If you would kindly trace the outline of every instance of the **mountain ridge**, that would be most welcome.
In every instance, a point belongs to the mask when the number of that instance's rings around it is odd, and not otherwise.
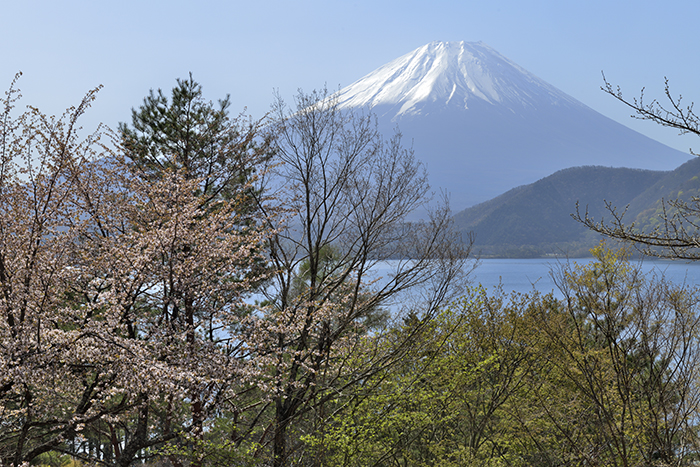
[[[617,209],[619,213],[626,211],[624,219],[627,224],[634,222],[639,229],[653,229],[658,223],[662,208],[662,199],[667,201],[678,198],[688,200],[695,196],[700,196],[700,158],[690,160],[671,171],[654,171],[638,169],[601,167],[595,166],[570,168],[558,171],[533,183],[515,188],[488,201],[466,209],[454,215],[455,224],[462,233],[473,232],[476,238],[476,248],[487,256],[539,256],[553,254],[586,255],[588,249],[596,245],[601,237],[588,229],[572,217],[578,205],[582,216],[586,213],[598,222],[610,217],[606,202]]]

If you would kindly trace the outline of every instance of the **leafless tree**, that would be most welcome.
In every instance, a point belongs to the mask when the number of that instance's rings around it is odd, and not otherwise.
[[[389,141],[382,140],[372,115],[341,110],[336,99],[325,91],[298,94],[291,111],[279,96],[273,106],[276,165],[270,172],[271,196],[279,200],[279,209],[285,212],[286,223],[271,225],[278,233],[269,241],[269,255],[276,271],[266,291],[268,303],[258,328],[255,342],[269,358],[271,428],[263,443],[271,446],[274,466],[286,465],[302,443],[291,443],[292,422],[311,412],[322,418],[326,402],[399,359],[412,337],[407,334],[389,346],[382,344],[383,327],[374,325],[379,308],[394,304],[394,317],[410,314],[424,321],[458,292],[471,242],[463,243],[452,228],[452,219],[446,202],[431,209],[427,174],[410,149],[403,148],[398,131]],[[381,278],[377,272],[379,266],[390,271]],[[300,271],[303,264],[303,287],[298,287]]]
[[[611,219],[605,222],[591,218],[586,210],[583,214],[578,208],[573,217],[591,229],[609,237],[633,243],[638,250],[647,255],[674,259],[695,260],[700,259],[700,236],[697,231],[700,226],[700,199],[694,197],[688,201],[678,199],[662,201],[662,211],[659,225],[650,231],[642,231],[633,223],[626,222],[625,215],[627,210],[620,210],[608,203],[607,206]],[[652,121],[666,127],[677,129],[680,134],[694,134],[700,136],[700,120],[694,109],[692,101],[689,105],[683,104],[681,96],[675,97],[670,90],[667,78],[665,82],[666,105],[655,99],[648,103],[644,100],[644,89],[640,92],[640,97],[631,99],[624,97],[619,87],[613,87],[603,76],[604,84],[601,89],[632,109],[634,118]]]

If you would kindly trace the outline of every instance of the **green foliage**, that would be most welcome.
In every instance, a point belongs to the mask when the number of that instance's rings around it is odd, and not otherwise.
[[[152,89],[138,110],[132,109],[132,126],[120,122],[119,130],[125,152],[129,160],[146,179],[153,180],[158,179],[169,170],[183,171],[187,179],[200,179],[200,192],[211,199],[222,196],[240,195],[240,189],[249,184],[261,162],[269,157],[269,140],[260,137],[261,122],[254,122],[243,117],[232,119],[229,115],[230,100],[228,95],[216,104],[204,99],[201,86],[191,76],[184,80],[178,79],[169,99],[160,89],[155,93]],[[254,194],[252,187],[247,187],[250,195]],[[251,209],[255,204],[250,200]]]
[[[475,288],[465,297],[442,312],[414,344],[414,350],[401,366],[379,376],[365,385],[366,393],[349,400],[346,408],[322,437],[309,437],[308,442],[324,455],[324,465],[445,465],[504,465],[508,462],[509,438],[518,428],[506,420],[506,409],[513,394],[521,390],[526,370],[532,362],[524,337],[528,332],[528,318],[520,313],[523,297],[512,297],[509,302],[500,293],[490,298],[483,288]],[[408,322],[395,332],[407,332],[414,322]]]
[[[255,457],[255,452],[260,448],[254,444],[241,445],[226,437],[219,437],[220,433],[216,430],[211,432],[203,439],[188,437],[184,439],[185,443],[179,444],[171,444],[156,450],[152,453],[151,457],[166,460],[171,464],[205,465],[209,467],[216,467],[241,466],[252,467],[264,465],[264,460]]]
[[[601,246],[592,251],[596,261],[588,265],[565,267],[560,277],[564,300],[538,305],[540,328],[548,345],[551,362],[548,372],[549,376],[539,391],[538,399],[549,420],[556,428],[565,448],[562,459],[592,465],[686,465],[687,459],[697,448],[696,423],[699,398],[696,383],[699,362],[696,354],[700,349],[696,294],[682,287],[670,285],[662,279],[645,277],[628,263],[623,252],[613,252]]]
[[[415,341],[414,349],[401,364],[367,381],[359,392],[338,398],[336,405],[342,407],[322,430],[303,438],[321,465],[356,466],[434,466],[525,466],[604,465],[647,466],[690,465],[698,446],[696,422],[700,399],[696,383],[700,345],[695,293],[643,275],[628,262],[624,251],[612,251],[601,246],[591,252],[597,260],[590,264],[565,266],[558,276],[564,300],[538,294],[505,296],[499,291],[491,295],[481,288],[473,288],[465,297],[443,311]],[[395,331],[405,333],[416,323],[409,319]]]
[[[41,467],[80,467],[81,463],[73,459],[68,455],[59,453],[55,451],[49,451],[38,456],[32,461],[31,465]]]

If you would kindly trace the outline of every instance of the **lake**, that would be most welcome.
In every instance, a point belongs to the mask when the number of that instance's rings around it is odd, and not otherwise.
[[[558,264],[566,263],[566,259],[535,258],[537,259],[481,259],[477,267],[470,276],[473,283],[482,285],[492,291],[500,282],[504,291],[529,292],[534,288],[541,293],[547,293],[557,289],[550,274],[552,267],[556,269]],[[632,261],[633,264],[641,264],[642,271],[646,273],[653,273],[659,276],[663,275],[666,279],[674,283],[683,284],[694,286],[700,285],[700,262],[692,263],[677,261],[646,259],[642,261]],[[571,263],[585,264],[592,262],[593,258],[568,259]]]
[[[473,285],[480,284],[492,292],[501,282],[504,292],[516,291],[522,293],[532,292],[533,287],[540,293],[548,293],[554,291],[556,297],[562,298],[555,285],[550,273],[552,269],[566,262],[565,258],[537,258],[533,259],[480,259],[478,265],[469,275],[470,280]],[[645,259],[641,261],[631,261],[632,264],[641,265],[643,273],[651,273],[661,276],[676,284],[686,284],[693,287],[700,286],[700,262],[689,262]],[[378,286],[384,284],[396,266],[395,261],[383,261],[372,268],[373,273],[370,278],[379,278]],[[587,264],[595,259],[592,258],[577,258],[567,260],[573,263]],[[250,297],[250,303],[264,299],[263,295],[257,294]],[[468,261],[466,267],[471,268],[474,262]],[[394,309],[397,304],[388,304],[389,309]],[[395,298],[400,303],[401,298]]]

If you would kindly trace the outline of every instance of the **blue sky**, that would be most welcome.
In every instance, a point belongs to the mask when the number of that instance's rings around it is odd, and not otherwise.
[[[205,96],[215,101],[229,92],[235,114],[244,109],[256,119],[268,111],[275,88],[290,101],[297,89],[346,86],[389,61],[433,40],[484,41],[514,62],[605,115],[680,150],[700,149],[700,141],[690,136],[678,137],[674,131],[628,118],[631,111],[599,90],[602,72],[632,98],[646,85],[648,97],[663,97],[664,76],[669,77],[673,93],[681,93],[687,101],[700,100],[699,74],[700,40],[697,35],[700,1],[574,1],[558,0],[524,1],[507,0],[357,1],[306,0],[190,1],[43,1],[23,0],[4,4],[0,29],[0,85],[6,88],[17,70],[25,73],[20,82],[25,104],[35,105],[48,113],[59,113],[66,107],[76,103],[87,90],[99,84],[105,85],[93,107],[82,123],[88,129],[101,121],[112,127],[130,118],[130,108],[138,106],[151,88],[169,90],[178,78],[191,73],[203,85]]]

